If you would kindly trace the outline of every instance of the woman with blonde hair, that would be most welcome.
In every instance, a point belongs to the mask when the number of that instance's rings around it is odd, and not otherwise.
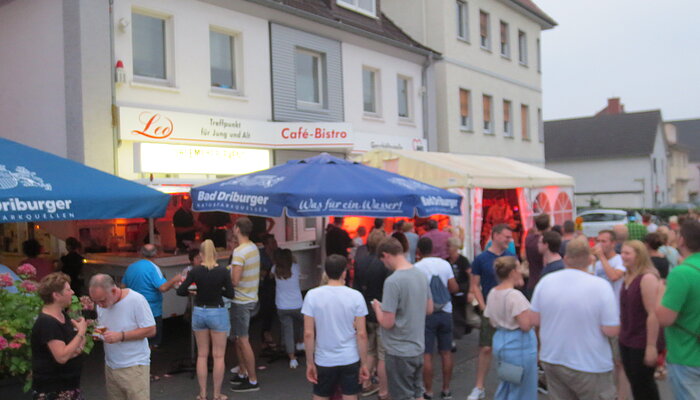
[[[207,382],[209,349],[211,344],[213,360],[213,400],[226,400],[227,396],[220,393],[224,374],[224,358],[227,338],[230,330],[230,323],[228,311],[225,307],[222,297],[234,298],[234,290],[229,271],[225,266],[221,266],[217,263],[215,246],[211,239],[206,239],[200,247],[201,264],[193,267],[182,284],[177,290],[177,294],[181,296],[188,296],[190,284],[196,284],[196,289],[192,319],[192,328],[194,332],[197,344],[197,361],[196,368],[200,390],[197,400],[207,400]]]
[[[660,334],[660,326],[655,311],[658,301],[658,291],[660,283],[659,273],[652,263],[645,244],[637,240],[625,241],[620,251],[623,263],[627,270],[625,276],[620,298],[621,329],[619,337],[620,350],[623,366],[630,383],[634,399],[659,399],[659,393],[655,382],[654,375],[659,350],[658,341]]]

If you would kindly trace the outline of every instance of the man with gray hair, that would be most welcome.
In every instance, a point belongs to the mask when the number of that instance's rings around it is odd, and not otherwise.
[[[155,321],[148,303],[142,295],[133,290],[118,288],[110,276],[103,274],[97,274],[92,277],[89,283],[89,290],[90,296],[95,303],[98,316],[98,327],[102,328],[101,334],[104,345],[107,400],[148,400],[150,396],[150,384],[149,380],[150,364],[150,350],[146,339],[155,335],[156,331]]]
[[[162,338],[162,311],[163,293],[173,288],[175,284],[182,281],[181,274],[178,273],[169,280],[165,278],[161,270],[152,260],[157,256],[157,248],[152,244],[146,244],[141,249],[142,259],[129,265],[122,279],[124,286],[137,292],[144,296],[148,302],[156,322],[157,332],[155,336],[148,341],[151,346],[157,347],[161,344]]]

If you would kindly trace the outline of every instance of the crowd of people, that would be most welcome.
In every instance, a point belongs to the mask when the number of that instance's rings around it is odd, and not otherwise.
[[[228,263],[217,263],[215,243],[206,239],[198,250],[189,252],[192,265],[185,274],[166,279],[152,260],[158,250],[152,245],[143,246],[141,260],[129,266],[119,286],[110,275],[95,274],[85,286],[97,309],[97,335],[104,344],[106,389],[109,399],[150,399],[151,349],[160,345],[162,334],[162,293],[175,288],[180,296],[193,296],[192,325],[197,347],[198,400],[208,399],[209,356],[212,360],[213,400],[226,400],[222,387],[226,371],[224,355],[231,340],[237,361],[230,384],[234,393],[261,390],[250,335],[250,320],[256,312],[263,319],[279,318],[284,351],[292,369],[299,367],[298,353],[304,351],[306,374],[315,399],[352,399],[377,393],[379,400],[452,399],[453,359],[456,339],[478,326],[478,358],[474,389],[467,395],[469,400],[486,399],[486,380],[494,360],[499,384],[493,399],[536,399],[539,391],[554,399],[660,399],[656,380],[668,377],[676,400],[700,399],[700,222],[691,216],[666,227],[635,223],[603,230],[594,238],[585,238],[571,221],[552,228],[548,214],[536,215],[518,256],[513,250],[513,227],[500,223],[491,228],[489,245],[470,262],[460,251],[464,241],[458,230],[440,230],[434,220],[428,220],[424,235],[417,235],[411,222],[398,223],[389,234],[380,220],[368,234],[351,239],[339,217],[327,230],[326,256],[322,284],[303,294],[300,287],[300,268],[289,249],[279,249],[272,235],[262,238],[262,249],[250,239],[254,224],[246,217],[238,218],[232,228],[237,244]],[[38,288],[44,304],[32,334],[34,399],[83,399],[80,386],[82,354],[87,327],[85,319],[71,319],[66,311],[77,289],[69,270],[45,274]],[[435,356],[440,358],[441,387],[433,386]],[[263,342],[274,341],[266,322],[262,320]],[[269,293],[273,308],[262,305]]]

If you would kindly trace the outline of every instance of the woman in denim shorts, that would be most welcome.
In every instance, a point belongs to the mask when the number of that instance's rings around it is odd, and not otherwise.
[[[224,305],[222,296],[229,298],[234,298],[234,291],[229,270],[224,266],[217,265],[215,248],[212,240],[207,240],[202,243],[200,250],[201,264],[193,266],[182,285],[177,289],[177,294],[181,296],[194,295],[194,306],[192,314],[192,328],[194,332],[198,349],[197,363],[196,367],[200,391],[197,400],[207,400],[207,381],[209,348],[211,342],[213,361],[213,400],[226,400],[227,396],[221,394],[221,388],[224,372],[224,359],[227,337],[230,330],[230,322],[228,312]],[[193,283],[196,287],[191,290],[188,289]]]

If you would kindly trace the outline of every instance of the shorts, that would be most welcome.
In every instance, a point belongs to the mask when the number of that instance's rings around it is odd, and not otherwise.
[[[482,315],[481,318],[481,323],[479,335],[479,347],[492,347],[493,337],[497,329],[490,324],[490,320],[486,317]]]
[[[233,337],[248,337],[249,335],[250,320],[258,302],[252,302],[243,304],[233,303],[231,309],[231,324]]]
[[[411,400],[423,397],[422,375],[423,363],[423,355],[408,357],[404,357],[387,354],[385,362],[386,366],[387,380],[390,396],[392,400]]]
[[[339,386],[343,395],[349,396],[358,394],[361,390],[361,385],[359,382],[359,375],[360,363],[358,362],[349,365],[326,367],[316,365],[317,371],[317,379],[318,383],[313,385],[313,394],[320,397],[329,397],[334,394],[337,386]]]
[[[435,351],[435,344],[437,340],[437,350],[440,352],[451,351],[453,335],[453,327],[452,314],[445,312],[434,312],[426,317],[425,328],[425,354],[433,354]]]
[[[219,332],[226,332],[227,336],[230,332],[230,321],[227,309],[223,307],[217,308],[194,307],[192,315],[192,327],[193,331],[208,330]]]
[[[376,322],[366,322],[368,339],[368,355],[373,357],[379,360],[385,360],[385,349],[382,342],[381,337],[379,330],[379,324]]]

